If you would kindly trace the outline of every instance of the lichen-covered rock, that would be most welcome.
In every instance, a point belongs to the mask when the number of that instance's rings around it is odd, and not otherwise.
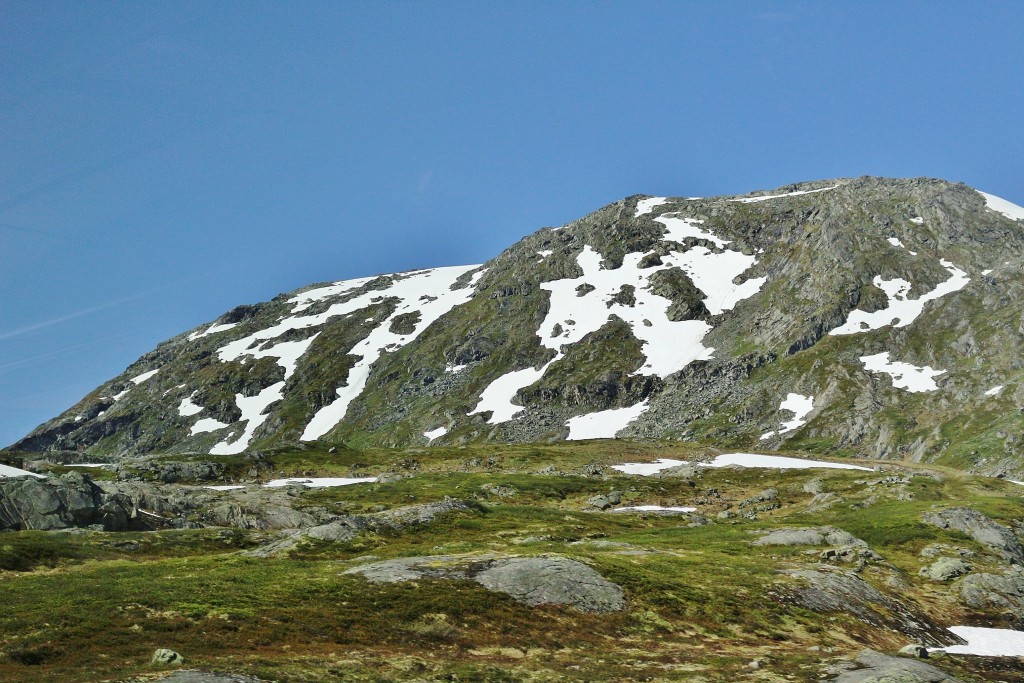
[[[1017,572],[1009,572],[1005,574],[978,573],[965,576],[955,585],[961,600],[968,607],[978,609],[994,609],[1008,610],[1017,615],[1017,620],[1024,620],[1024,574]]]
[[[808,528],[788,528],[769,531],[753,542],[753,545],[811,545],[818,546],[825,545],[837,547],[852,546],[868,546],[865,542],[842,530],[834,527],[812,527]]]
[[[960,679],[954,678],[936,667],[926,663],[903,657],[893,657],[870,650],[864,650],[855,661],[861,668],[843,672],[833,679],[833,683],[964,683]]]
[[[949,581],[965,574],[971,570],[972,566],[963,560],[958,558],[942,557],[920,570],[919,574],[928,579],[935,581]]]
[[[153,654],[151,660],[151,664],[158,666],[179,666],[184,663],[184,658],[177,652],[173,650],[164,648],[159,648]]]
[[[471,556],[429,556],[401,558],[362,565],[347,570],[344,574],[358,574],[375,583],[385,583],[426,579],[466,579],[475,581],[489,590],[508,594],[514,599],[528,605],[553,604],[566,605],[584,612],[604,612],[621,611],[627,604],[621,588],[605,579],[593,569],[581,562],[558,556],[524,557],[499,557],[491,555]]]
[[[124,531],[130,528],[145,528],[129,498],[121,494],[104,492],[82,473],[71,473],[59,478],[42,479],[31,477],[0,479],[0,530],[48,530],[99,525],[106,531]]]

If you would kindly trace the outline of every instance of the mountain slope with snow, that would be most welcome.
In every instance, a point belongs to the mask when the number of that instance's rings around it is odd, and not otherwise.
[[[971,469],[1021,474],[1019,410],[1024,409],[1024,276],[1024,209],[966,186],[937,180],[861,178],[798,184],[742,197],[684,198],[631,196],[560,228],[542,228],[483,265],[439,268],[317,285],[234,311],[164,343],[67,411],[11,447],[16,450],[81,450],[115,456],[157,451],[231,454],[281,444],[318,440],[364,446],[628,437],[711,440],[732,447],[786,447],[946,462]]]

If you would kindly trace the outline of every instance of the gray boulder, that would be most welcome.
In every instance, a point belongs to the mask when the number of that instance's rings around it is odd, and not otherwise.
[[[919,573],[921,576],[933,581],[940,581],[945,582],[966,574],[971,570],[972,566],[960,558],[941,557],[931,564],[921,569]]]
[[[970,508],[959,507],[932,513],[926,513],[923,518],[925,522],[943,529],[951,529],[965,534],[979,543],[986,546],[1008,561],[1015,564],[1024,564],[1024,549],[1010,529],[994,521],[983,514]]]
[[[993,608],[1013,611],[1019,618],[1024,618],[1024,574],[1014,572],[1005,574],[978,573],[966,576],[956,585],[961,601],[969,607],[977,609],[988,609]]]
[[[82,473],[71,473],[56,479],[20,478],[0,479],[0,530],[49,530],[100,525],[106,531],[122,531],[132,528],[145,528],[128,497],[117,494],[107,494]]]
[[[917,660],[885,655],[871,650],[864,650],[855,661],[861,668],[844,672],[834,679],[834,683],[964,683],[959,679],[953,678],[938,668]]]
[[[155,651],[151,659],[151,664],[158,666],[178,666],[184,663],[184,659],[178,652],[164,648],[160,648]]]
[[[753,545],[810,545],[819,546],[826,545],[835,547],[854,546],[868,546],[865,542],[842,530],[834,527],[812,527],[810,528],[795,528],[779,529],[768,532],[753,542]]]
[[[581,562],[558,556],[524,557],[496,557],[492,555],[470,556],[429,556],[402,558],[366,564],[347,570],[344,574],[359,574],[374,583],[440,579],[473,580],[490,590],[507,594],[517,601],[530,605],[551,604],[566,605],[582,612],[611,612],[625,610],[626,602],[621,588]]]

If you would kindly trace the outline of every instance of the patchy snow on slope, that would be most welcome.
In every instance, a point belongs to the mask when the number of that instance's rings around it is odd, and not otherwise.
[[[984,392],[984,396],[995,396],[999,394],[1003,389],[1005,385],[997,385]]]
[[[640,200],[637,204],[635,216],[639,217],[649,213],[657,206],[666,203],[667,197],[651,197],[646,199]]]
[[[738,285],[732,282],[755,264],[758,257],[723,248],[729,243],[700,227],[700,221],[674,217],[658,217],[657,221],[666,226],[664,241],[680,242],[690,237],[708,240],[722,251],[714,251],[699,245],[682,252],[671,252],[662,256],[662,266],[639,268],[645,252],[626,253],[618,269],[602,268],[603,256],[588,244],[576,258],[583,276],[540,283],[540,288],[550,292],[548,312],[537,333],[542,345],[555,351],[555,355],[544,367],[514,370],[497,378],[481,393],[479,402],[469,415],[492,411],[488,424],[507,422],[525,408],[512,403],[518,391],[538,381],[552,364],[564,357],[565,347],[577,343],[587,335],[600,329],[614,315],[626,322],[641,343],[645,361],[639,372],[665,378],[697,360],[709,360],[715,351],[701,343],[712,327],[700,320],[672,321],[667,317],[671,301],[650,291],[650,279],[656,272],[673,267],[680,267],[704,294],[704,303],[713,314],[724,312],[760,290],[767,278],[755,278]],[[614,301],[624,287],[632,287],[635,302],[632,306]],[[593,289],[583,296],[578,296],[577,288],[584,284]]]
[[[645,476],[649,476],[668,469],[682,465],[689,464],[685,461],[665,458],[661,458],[649,463],[627,463],[612,466],[610,468],[626,474]]]
[[[448,428],[443,426],[436,429],[429,431],[423,433],[424,437],[432,441],[443,436],[448,433]]]
[[[617,432],[624,428],[648,409],[648,402],[645,400],[635,405],[630,407],[600,411],[571,418],[565,423],[569,428],[568,440],[615,438]]]
[[[359,288],[374,280],[379,276],[366,277],[334,282],[330,285],[305,291],[288,300],[288,303],[295,304],[291,313],[298,313],[306,309],[315,302],[328,298],[336,297]]]
[[[268,407],[282,398],[285,382],[281,381],[264,389],[255,396],[247,397],[241,394],[236,394],[236,405],[242,413],[240,420],[247,423],[244,432],[235,441],[231,442],[226,439],[220,442],[210,449],[210,454],[217,455],[231,455],[243,452],[250,442],[257,428],[263,424],[269,417],[265,412]]]
[[[130,380],[133,384],[138,385],[154,376],[159,372],[159,368],[153,370],[142,373],[135,377]]]
[[[616,513],[623,512],[657,512],[680,513],[690,513],[694,512],[698,509],[694,507],[680,507],[652,505],[640,505],[636,506],[627,506],[616,508],[611,511]]]
[[[362,483],[372,483],[377,481],[377,477],[340,478],[338,477],[318,477],[312,478],[294,477],[273,480],[266,483],[264,487],[276,488],[296,484],[301,484],[309,488],[319,488],[345,486]]]
[[[994,195],[978,191],[985,199],[988,208],[1001,214],[1013,220],[1024,220],[1024,208]]]
[[[985,270],[984,270],[980,273],[984,276],[986,276],[992,273],[994,271],[991,269],[987,269]]]
[[[761,437],[762,440],[794,430],[806,424],[806,417],[813,409],[814,396],[805,396],[795,393],[789,393],[785,399],[780,403],[779,411],[788,410],[795,414],[791,420],[782,423],[781,428],[775,431],[765,433]]]
[[[1000,657],[1024,657],[1024,632],[1008,629],[964,626],[952,626],[947,629],[968,642],[963,645],[955,645],[942,648],[932,648],[931,650],[942,650],[950,654],[957,654]]]
[[[184,416],[186,417],[198,414],[204,410],[204,408],[196,404],[191,400],[195,393],[194,391],[193,394],[182,399],[181,403],[179,404],[178,411],[180,416]]]
[[[878,329],[890,325],[894,327],[906,327],[921,315],[927,303],[964,288],[971,281],[966,273],[945,259],[941,259],[940,263],[952,276],[918,299],[907,299],[912,284],[900,278],[886,280],[877,275],[874,279],[874,284],[886,293],[889,300],[886,308],[870,313],[859,309],[851,311],[846,323],[830,331],[830,335],[834,336],[855,334]]]
[[[921,217],[912,217],[908,220],[913,223],[920,225],[924,223],[924,219]]]
[[[869,468],[850,464],[761,454],[743,453],[731,453],[718,456],[709,463],[697,463],[701,466],[716,468],[734,466],[750,468],[786,469],[824,468],[831,469],[844,469],[873,471]]]
[[[947,372],[943,370],[937,370],[927,366],[919,367],[908,363],[897,361],[891,361],[889,351],[869,356],[864,356],[860,358],[869,372],[888,374],[892,379],[893,387],[902,388],[914,393],[929,392],[939,389],[934,378]]]
[[[5,478],[24,477],[28,476],[38,478],[45,478],[45,476],[25,470],[5,465],[0,464],[0,478]]]
[[[459,373],[468,366],[465,364],[458,365],[447,365],[445,368],[445,372],[455,374]]]
[[[229,427],[230,425],[219,421],[213,418],[202,418],[190,427],[190,436],[194,436],[201,433],[206,433]]]
[[[552,255],[554,253],[553,250],[543,250],[536,252],[542,259]]]
[[[362,357],[349,371],[346,385],[336,389],[337,399],[317,411],[300,438],[304,441],[317,440],[344,419],[351,402],[362,393],[369,378],[371,366],[383,353],[394,351],[415,339],[435,321],[458,305],[468,302],[474,293],[476,283],[483,274],[483,270],[476,272],[467,286],[454,290],[450,288],[460,276],[479,268],[478,264],[418,271],[398,279],[387,289],[362,295],[342,304],[335,304],[322,315],[329,315],[336,309],[351,312],[372,304],[375,298],[398,298],[399,302],[391,316],[382,322],[347,352]],[[390,331],[391,321],[396,315],[418,310],[420,318],[411,334],[401,335]]]
[[[202,487],[206,489],[218,491],[226,491],[243,489],[246,487],[243,485],[208,485]]]
[[[238,323],[227,323],[219,325],[215,324],[203,331],[193,333],[189,335],[188,339],[193,341],[203,337],[208,336],[232,329],[238,325]]]
[[[835,189],[838,185],[829,187],[803,191],[797,191],[774,195],[768,195],[753,197],[734,199],[729,201],[744,203],[754,203],[779,198],[797,196],[821,192]]]

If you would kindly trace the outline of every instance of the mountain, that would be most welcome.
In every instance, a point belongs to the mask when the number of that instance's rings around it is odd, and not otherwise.
[[[161,452],[229,454],[312,441],[367,447],[552,441],[610,437],[704,441],[731,448],[805,451],[937,463],[982,473],[1022,477],[1024,426],[1024,209],[961,184],[939,180],[866,177],[801,183],[741,196],[698,198],[631,196],[563,226],[537,230],[483,265],[436,268],[314,285],[253,305],[238,306],[216,320],[162,343],[66,411],[10,447],[16,451],[77,451],[108,456]]]

